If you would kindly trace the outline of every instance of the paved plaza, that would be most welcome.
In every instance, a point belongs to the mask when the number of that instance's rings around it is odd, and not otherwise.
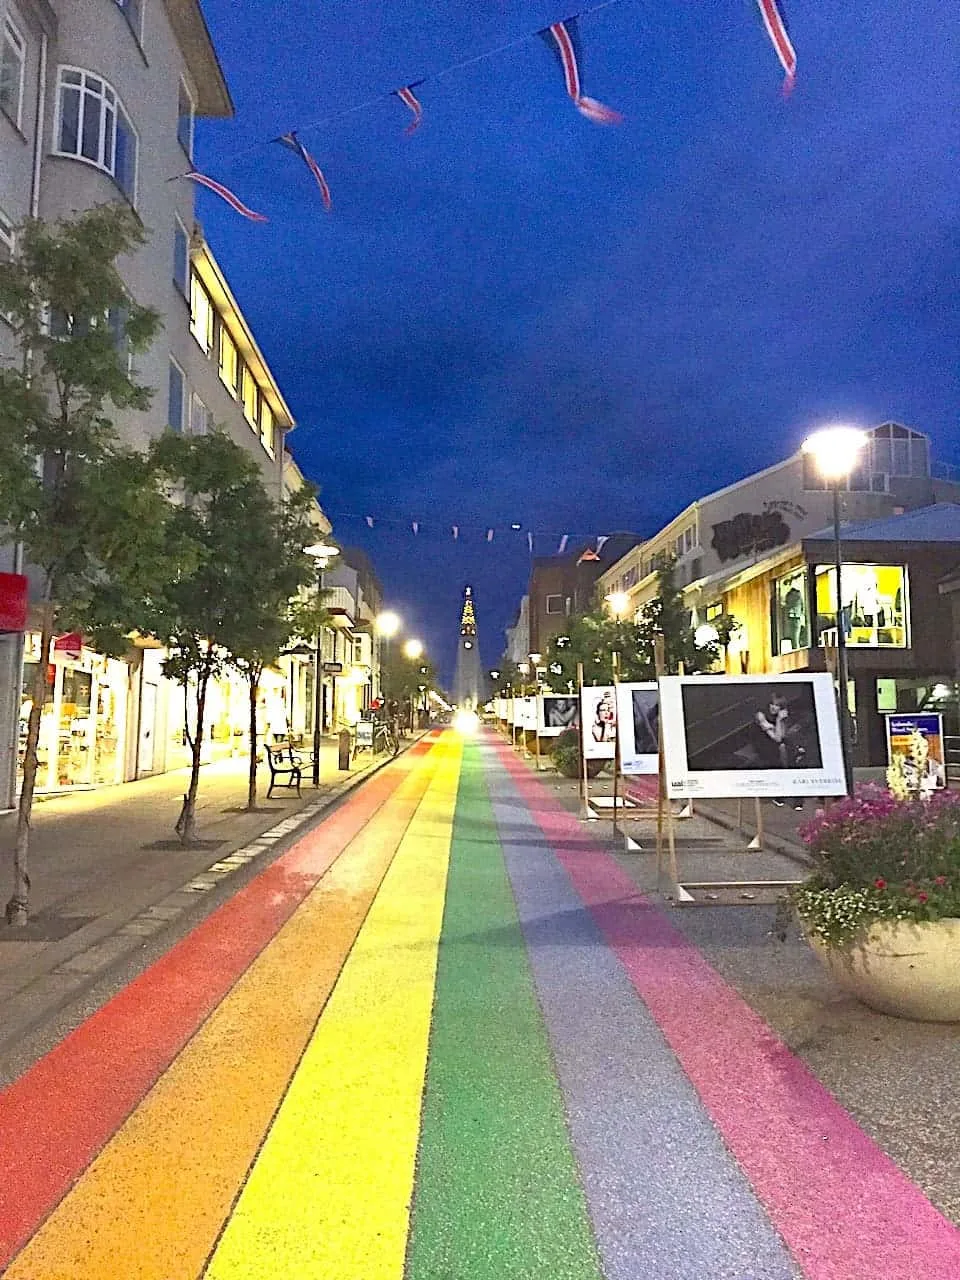
[[[7,1050],[0,1104],[0,1273],[12,1280],[273,1280],[831,1280],[953,1280],[960,1275],[960,1181],[955,1158],[960,1037],[954,1028],[906,1023],[868,1013],[832,988],[792,929],[780,940],[773,905],[763,897],[680,910],[658,896],[653,854],[626,851],[607,823],[580,821],[575,787],[527,762],[491,732],[470,740],[435,731],[343,798],[259,852],[197,915],[144,938],[142,956],[98,980],[35,1052]],[[787,879],[800,869],[780,852],[749,853],[739,836],[697,814],[680,832],[681,871],[689,879]],[[633,827],[647,849],[650,824]]]

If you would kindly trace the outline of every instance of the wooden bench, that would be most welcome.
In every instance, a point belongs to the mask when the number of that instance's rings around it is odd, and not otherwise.
[[[287,778],[287,782],[280,784],[288,788],[295,786],[297,791],[298,798],[301,797],[302,767],[300,761],[288,747],[287,758],[284,758],[283,750],[265,744],[265,748],[268,766],[270,770],[271,779],[266,798],[270,798],[279,778]]]

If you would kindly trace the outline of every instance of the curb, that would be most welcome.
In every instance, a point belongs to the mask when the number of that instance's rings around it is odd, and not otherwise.
[[[3,991],[4,1027],[0,1040],[0,1057],[6,1053],[127,961],[150,940],[186,916],[207,893],[227,883],[235,873],[296,840],[304,830],[370,778],[404,754],[431,731],[426,729],[403,743],[397,755],[374,760],[344,782],[334,793],[316,799],[246,842],[225,845],[210,866],[197,872],[187,882],[129,915],[116,912],[103,916],[71,935],[76,944],[65,948],[50,964],[34,973],[22,986]],[[18,1019],[17,1006],[24,1006]]]

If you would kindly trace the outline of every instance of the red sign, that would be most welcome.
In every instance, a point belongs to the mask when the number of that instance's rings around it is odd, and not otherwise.
[[[77,660],[81,657],[82,645],[82,635],[78,631],[55,638],[53,646],[54,656],[59,655],[67,659]]]
[[[0,572],[0,633],[9,632],[23,632],[26,628],[27,618],[28,578],[24,575]]]

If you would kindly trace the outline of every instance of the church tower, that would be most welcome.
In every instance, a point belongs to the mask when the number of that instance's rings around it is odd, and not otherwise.
[[[458,706],[476,709],[480,702],[482,685],[481,666],[472,588],[468,585],[465,589],[461,618],[459,642],[454,687],[454,700]]]

